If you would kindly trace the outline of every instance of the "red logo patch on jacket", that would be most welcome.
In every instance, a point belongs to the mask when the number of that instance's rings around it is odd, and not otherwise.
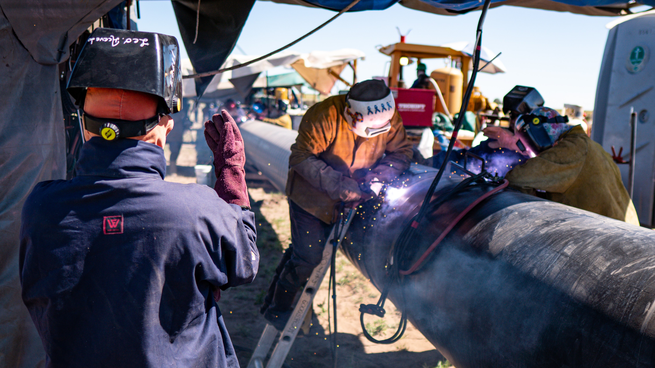
[[[118,234],[123,234],[123,215],[117,215],[115,216],[103,216],[103,232],[105,235]]]

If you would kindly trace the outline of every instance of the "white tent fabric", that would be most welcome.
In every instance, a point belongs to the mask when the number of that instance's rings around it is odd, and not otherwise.
[[[323,51],[315,51],[303,57],[291,65],[314,89],[324,95],[328,95],[332,89],[337,80],[336,75],[340,75],[347,63],[365,56],[364,52],[354,49],[342,49],[329,52]]]
[[[474,50],[474,44],[469,42],[463,41],[465,42],[458,42],[442,45],[442,47],[448,47],[454,50],[459,51],[468,55],[472,57]],[[496,59],[480,71],[491,74],[501,73],[505,73],[507,70],[503,63],[498,59]],[[481,58],[480,68],[482,68],[485,64],[493,59],[497,54],[482,45],[480,58]],[[469,64],[469,70],[473,69],[472,61],[470,66]]]
[[[301,53],[290,51],[285,51],[245,67],[215,75],[206,90],[205,95],[217,96],[229,92],[225,90],[235,89],[230,80],[264,72],[279,66],[293,66],[306,81],[321,93],[328,94],[338,79],[329,73],[330,69],[338,75],[345,67],[347,63],[365,56],[364,52],[354,49],[342,49],[331,51],[316,51],[309,53]],[[222,68],[230,67],[244,63],[257,57],[256,56],[244,55],[230,55],[227,59]],[[184,97],[195,97],[195,90],[192,79],[186,79],[184,86]],[[182,60],[183,74],[188,75],[194,73],[189,60]]]

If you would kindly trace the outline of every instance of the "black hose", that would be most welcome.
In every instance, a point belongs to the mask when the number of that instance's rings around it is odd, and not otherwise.
[[[387,282],[376,305],[360,305],[360,323],[365,337],[370,341],[375,343],[388,344],[398,341],[404,333],[406,327],[407,319],[404,306],[405,300],[404,291],[401,287],[402,314],[398,329],[392,337],[384,340],[377,340],[368,333],[364,321],[364,314],[375,314],[380,317],[384,317],[384,303],[388,294],[391,284],[402,279],[399,273],[399,257],[414,237],[418,225],[427,212],[433,195],[443,175],[459,131],[462,124],[479,69],[483,26],[491,0],[485,0],[477,27],[472,74],[463,99],[461,108],[455,124],[452,136],[447,149],[445,159],[427,192],[417,215],[404,228],[394,248],[392,263],[388,273],[389,277]],[[461,190],[473,181],[481,179],[479,174],[459,184],[448,193],[440,197],[435,205],[440,205],[457,191]]]

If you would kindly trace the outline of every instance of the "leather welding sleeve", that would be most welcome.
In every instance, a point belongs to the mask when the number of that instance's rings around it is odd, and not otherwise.
[[[319,158],[320,154],[326,151],[329,146],[334,142],[337,130],[337,122],[340,113],[335,106],[326,107],[320,104],[316,104],[306,113],[300,126],[296,142],[292,145],[289,166],[316,188],[327,193],[332,200],[340,200],[346,202],[359,200],[362,194],[356,181],[344,175]]]
[[[392,127],[387,136],[385,155],[367,176],[367,178],[374,176],[380,180],[387,183],[395,179],[408,169],[410,165],[413,153],[411,143],[408,141],[406,132],[399,114],[396,110],[391,123]]]
[[[533,194],[533,191],[537,189],[554,193],[564,193],[575,182],[583,167],[587,156],[587,145],[575,144],[575,141],[564,140],[560,140],[555,146],[526,161],[524,165],[516,166],[504,177],[509,181],[511,186],[526,193]]]
[[[353,179],[343,175],[329,166],[327,163],[315,156],[309,156],[308,158],[293,167],[299,174],[315,187],[327,193],[332,200],[339,200],[345,202],[357,201],[362,197],[362,193],[357,182]]]
[[[222,110],[220,114],[215,114],[212,118],[212,120],[205,123],[205,139],[214,156],[215,171],[217,180],[214,188],[220,198],[224,199],[227,203],[237,205],[243,208],[250,208],[248,193],[245,178],[245,156],[244,143],[240,132],[234,120],[226,110]]]

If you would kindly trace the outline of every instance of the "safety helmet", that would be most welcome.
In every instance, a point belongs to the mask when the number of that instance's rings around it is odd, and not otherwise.
[[[417,71],[421,71],[425,72],[427,68],[426,64],[422,63],[418,63],[417,67]]]
[[[508,93],[503,97],[503,113],[517,116],[521,114],[526,114],[539,107],[544,105],[544,99],[535,88],[517,85]]]
[[[567,124],[568,120],[568,116],[561,116],[556,110],[546,107],[538,107],[529,113],[519,115],[516,122],[515,129],[515,133],[519,139],[517,145],[520,150],[529,155],[533,156],[551,147],[559,138],[564,133],[573,128]]]
[[[87,88],[92,87],[129,90],[151,94],[160,98],[157,114],[166,115],[180,111],[182,107],[182,81],[178,43],[175,37],[156,33],[104,28],[98,28],[88,38],[72,71],[67,87],[68,91],[82,109]]]
[[[367,80],[354,85],[346,95],[346,107],[344,112],[344,116],[352,131],[359,136],[366,138],[370,138],[388,132],[391,128],[391,120],[395,112],[395,102],[391,91],[382,80]]]

